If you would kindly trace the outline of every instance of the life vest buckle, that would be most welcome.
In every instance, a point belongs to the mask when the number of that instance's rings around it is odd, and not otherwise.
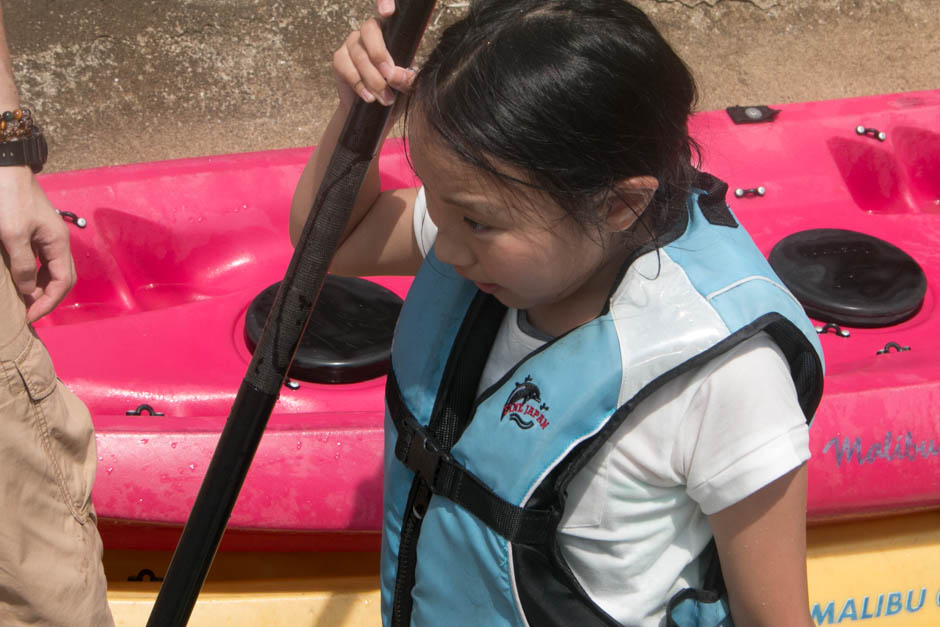
[[[424,480],[433,491],[442,461],[451,459],[449,455],[441,450],[440,446],[422,429],[418,428],[400,434],[396,448],[396,456],[401,461],[418,476]]]

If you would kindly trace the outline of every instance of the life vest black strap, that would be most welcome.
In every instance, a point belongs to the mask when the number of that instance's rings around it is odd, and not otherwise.
[[[395,449],[395,457],[424,480],[434,494],[444,497],[459,505],[474,515],[494,531],[513,543],[535,545],[547,543],[553,537],[562,513],[554,509],[529,509],[518,506],[498,496],[477,477],[467,470],[436,442],[423,426],[418,423],[403,401],[394,374],[390,373],[388,377],[386,396],[389,412],[398,432]]]
[[[726,196],[728,189],[727,183],[710,174],[698,171],[692,184],[704,192],[699,198],[698,203],[702,213],[709,222],[716,225],[736,228],[740,226],[727,205]]]

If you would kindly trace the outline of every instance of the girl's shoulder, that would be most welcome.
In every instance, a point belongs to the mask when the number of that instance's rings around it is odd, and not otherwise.
[[[643,480],[651,483],[683,485],[707,513],[727,505],[727,500],[770,480],[809,457],[808,430],[784,356],[773,340],[766,334],[762,333],[748,339],[697,369],[681,374],[646,398],[614,433],[604,451],[636,470]],[[751,471],[754,480],[740,482]]]

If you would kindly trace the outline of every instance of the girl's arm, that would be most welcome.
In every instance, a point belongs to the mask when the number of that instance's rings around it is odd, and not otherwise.
[[[406,93],[413,80],[413,73],[403,68],[395,67],[385,45],[378,21],[372,19],[365,23],[360,31],[353,32],[333,56],[333,68],[340,99],[340,104],[303,172],[294,193],[290,215],[290,235],[292,244],[296,246],[342,129],[345,119],[356,97],[390,106],[396,101],[393,89]],[[423,259],[413,234],[412,217],[417,190],[409,189],[381,192],[377,158],[371,165],[351,212],[350,218],[332,262],[331,272],[344,275],[414,274]],[[395,114],[400,113],[402,102],[398,102]]]
[[[709,516],[728,592],[733,621],[740,627],[768,625],[809,626],[814,624],[809,614],[806,569],[806,515],[807,470],[806,463],[734,505]]]

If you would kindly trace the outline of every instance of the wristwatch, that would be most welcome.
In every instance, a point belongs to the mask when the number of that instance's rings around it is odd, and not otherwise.
[[[0,143],[0,166],[28,165],[34,173],[39,173],[46,161],[48,153],[47,143],[39,127],[33,127],[30,137]]]

